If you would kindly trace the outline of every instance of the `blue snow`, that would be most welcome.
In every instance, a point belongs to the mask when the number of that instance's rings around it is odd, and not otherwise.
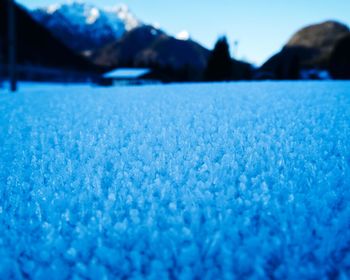
[[[106,88],[93,88],[86,86],[24,85],[18,94],[0,94],[0,279],[141,279],[350,279],[350,82],[310,82],[280,83],[265,82]]]

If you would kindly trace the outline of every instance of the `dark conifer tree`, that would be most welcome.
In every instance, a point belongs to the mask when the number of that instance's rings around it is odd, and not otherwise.
[[[222,36],[217,42],[209,58],[208,64],[205,73],[205,77],[204,77],[206,81],[222,81],[231,80],[232,72],[232,61],[229,50],[229,45],[225,36]]]

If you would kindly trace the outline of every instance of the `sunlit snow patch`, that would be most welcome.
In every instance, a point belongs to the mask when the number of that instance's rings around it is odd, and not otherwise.
[[[184,40],[185,41],[190,39],[190,35],[188,31],[186,30],[184,30],[180,32],[176,35],[176,38],[180,40]]]

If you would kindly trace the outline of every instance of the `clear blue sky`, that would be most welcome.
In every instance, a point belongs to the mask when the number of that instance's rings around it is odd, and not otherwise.
[[[115,5],[119,3],[126,3],[138,18],[147,23],[159,23],[164,30],[172,34],[176,34],[183,30],[189,31],[193,39],[198,41],[208,47],[212,48],[218,36],[226,34],[232,46],[235,40],[239,41],[238,49],[235,54],[237,58],[244,58],[251,62],[259,64],[266,60],[269,56],[279,50],[282,46],[294,32],[305,25],[331,19],[338,20],[350,25],[350,0],[173,0],[85,0],[100,7]],[[67,1],[65,0],[17,0],[21,3],[30,8]]]

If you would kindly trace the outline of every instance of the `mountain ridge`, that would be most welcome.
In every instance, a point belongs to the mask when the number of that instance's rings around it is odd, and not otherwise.
[[[46,7],[35,9],[30,12],[33,18],[48,29],[62,42],[76,52],[80,53],[89,52],[100,48],[107,44],[112,42],[122,37],[126,32],[144,24],[134,16],[126,5],[122,4],[107,8],[101,8],[83,1],[71,1],[60,4],[53,4]]]
[[[330,60],[338,41],[350,33],[349,27],[340,22],[327,20],[329,21],[313,24],[305,27],[294,33],[282,49],[266,61],[260,68],[257,75],[264,77],[281,80],[290,79],[294,80],[300,78],[301,71],[307,71],[311,70],[322,71],[330,71]]]
[[[17,45],[16,59],[18,66],[25,67],[32,69],[36,68],[55,69],[61,71],[61,75],[64,71],[68,72],[93,73],[99,73],[105,70],[96,66],[91,63],[85,58],[74,52],[56,38],[44,27],[33,19],[27,9],[17,3],[14,7],[14,11],[16,15],[15,20],[15,24],[17,27],[16,37]],[[8,64],[8,55],[9,51],[8,46],[8,33],[7,29],[8,15],[5,1],[0,1],[0,64]],[[27,71],[26,76],[32,76],[31,71]]]

